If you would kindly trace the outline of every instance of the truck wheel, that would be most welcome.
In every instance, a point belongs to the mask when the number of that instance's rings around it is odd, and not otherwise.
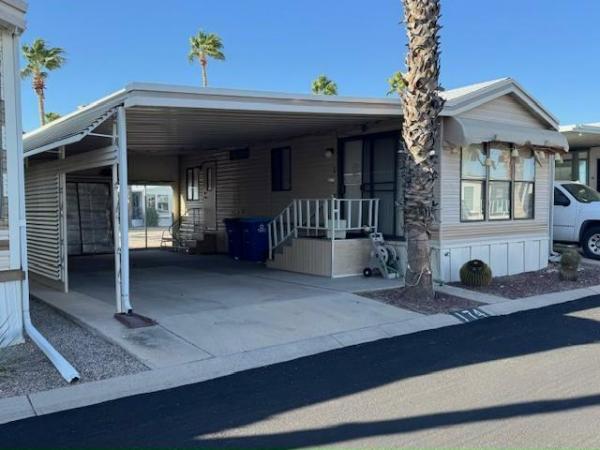
[[[584,234],[581,244],[585,256],[589,258],[594,259],[600,260],[600,227],[596,226],[594,227],[590,227]]]

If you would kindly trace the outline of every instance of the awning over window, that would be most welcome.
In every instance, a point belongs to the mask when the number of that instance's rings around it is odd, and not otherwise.
[[[566,137],[558,131],[521,127],[508,124],[472,119],[456,117],[450,117],[445,120],[444,125],[444,143],[454,146],[461,147],[485,142],[498,141],[512,143],[521,146],[526,145],[530,145],[549,148],[559,151],[568,151],[569,147]]]

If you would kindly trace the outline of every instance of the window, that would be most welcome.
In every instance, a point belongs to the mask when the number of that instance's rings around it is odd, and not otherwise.
[[[500,143],[489,143],[470,146],[462,149],[461,156],[461,221],[470,221],[524,219],[532,219],[534,215],[535,161],[533,150],[519,149],[516,155],[512,145]]]
[[[214,187],[214,177],[213,168],[214,167],[210,166],[206,168],[206,173],[205,171],[206,176],[205,181],[206,179],[206,190],[208,191],[212,191]]]
[[[585,150],[573,150],[563,156],[563,161],[555,161],[555,180],[574,181],[584,184],[588,184],[589,178],[589,151]]]
[[[514,215],[514,219],[532,219],[534,216],[534,192],[535,170],[535,160],[533,151],[520,149],[518,158],[515,158],[514,167],[514,178],[513,193]]]
[[[154,195],[147,195],[147,208],[152,209],[156,209],[156,196]]]
[[[271,150],[271,173],[272,191],[291,191],[291,147],[284,147],[282,148],[276,148]]]
[[[474,145],[463,148],[461,157],[462,161],[461,202],[461,220],[466,221],[480,221],[485,219],[484,208],[486,185],[486,159],[484,150],[481,145]]]
[[[558,189],[554,187],[554,206],[569,206],[571,202],[570,202],[569,198]]]
[[[510,219],[510,202],[511,180],[511,150],[508,145],[500,144],[495,144],[489,146],[489,189],[489,220],[505,220]]]
[[[199,168],[188,168],[186,171],[186,196],[187,200],[193,201],[199,199]]]
[[[600,193],[592,189],[585,185],[573,183],[571,184],[562,184],[562,187],[566,190],[578,201],[582,203],[600,202]]]
[[[168,213],[169,211],[169,196],[164,194],[158,194],[157,197],[157,207],[156,209],[161,212]]]

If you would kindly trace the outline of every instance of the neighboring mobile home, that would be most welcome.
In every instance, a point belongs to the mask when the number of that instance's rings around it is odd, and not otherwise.
[[[569,154],[564,155],[561,159],[556,161],[556,180],[567,181],[578,181],[591,187],[597,190],[600,190],[599,174],[600,176],[600,123],[591,123],[587,124],[580,124],[561,126],[560,131],[566,138],[569,144],[570,149]]]
[[[27,3],[21,0],[0,0],[0,104],[2,112],[0,116],[0,303],[0,347],[24,342],[25,332],[47,356],[68,382],[80,377],[76,371],[33,326],[29,313],[29,288],[27,276],[27,243],[26,239],[24,177],[20,93],[21,82],[19,73],[20,37],[25,28],[25,18]]]
[[[163,186],[172,189],[172,213],[177,223],[191,223],[200,251],[227,251],[224,218],[269,216],[269,267],[317,275],[336,277],[360,274],[368,261],[370,244],[366,234],[377,229],[403,250],[403,196],[405,151],[401,140],[402,110],[400,99],[349,98],[156,85],[135,83],[26,135],[28,227],[39,231],[30,240],[30,275],[43,283],[68,291],[69,222],[68,217],[73,214],[73,199],[65,194],[73,182],[104,186],[83,194],[88,204],[103,205],[86,216],[94,231],[78,237],[89,244],[86,253],[115,250],[117,311],[131,310],[129,295],[128,233],[131,222],[131,186]],[[551,189],[554,155],[569,150],[565,137],[558,132],[558,121],[517,83],[507,78],[442,92],[447,101],[442,114],[442,133],[438,146],[440,176],[436,191],[439,207],[432,239],[434,275],[440,281],[457,281],[460,265],[476,257],[490,263],[496,276],[540,269],[547,265],[550,242]]]

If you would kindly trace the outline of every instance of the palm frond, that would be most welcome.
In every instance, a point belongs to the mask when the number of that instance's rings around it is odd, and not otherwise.
[[[217,34],[204,32],[201,30],[195,35],[190,38],[190,52],[188,56],[189,60],[203,56],[208,56],[217,60],[224,60],[225,56],[222,50],[224,47],[221,39]]]
[[[337,95],[338,91],[337,90],[337,84],[326,76],[324,75],[320,75],[312,82],[311,89],[312,93],[316,95]]]
[[[388,79],[388,83],[390,88],[387,93],[388,96],[395,94],[402,94],[407,85],[407,83],[404,75],[401,71],[397,71]]]
[[[44,39],[36,38],[31,45],[24,44],[22,47],[22,53],[27,63],[21,72],[22,76],[26,77],[33,76],[41,76],[46,79],[49,71],[55,70],[63,66],[66,62],[65,52],[62,48],[56,47],[48,47]]]

